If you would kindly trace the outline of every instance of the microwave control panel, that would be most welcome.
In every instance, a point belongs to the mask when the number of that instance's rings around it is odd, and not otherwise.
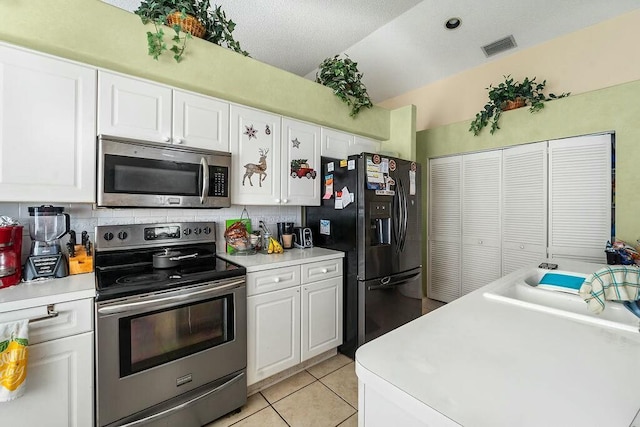
[[[210,177],[209,196],[218,197],[229,197],[228,190],[228,173],[229,169],[227,167],[215,166],[210,166]]]

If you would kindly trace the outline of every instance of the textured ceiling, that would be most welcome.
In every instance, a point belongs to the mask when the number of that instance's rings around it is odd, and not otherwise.
[[[344,52],[357,62],[372,100],[378,102],[512,53],[640,8],[640,0],[536,0],[447,0],[269,0],[211,1],[216,4],[221,5],[230,19],[237,23],[233,36],[253,58],[299,75],[314,79],[317,65],[327,57]],[[512,34],[518,47],[488,59],[484,55],[480,47]],[[139,6],[140,0],[102,0],[131,12]],[[452,31],[444,29],[444,21],[453,16],[463,19],[459,29]]]

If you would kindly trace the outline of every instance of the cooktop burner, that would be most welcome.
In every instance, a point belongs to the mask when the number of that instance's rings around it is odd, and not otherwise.
[[[194,236],[192,232],[185,232],[196,223],[181,223],[176,225],[172,224],[144,224],[127,226],[127,232],[138,236],[138,247],[126,246],[127,234],[123,234],[112,226],[98,227],[96,234],[95,266],[97,301],[161,291],[177,287],[210,282],[246,274],[246,269],[216,256],[215,237]],[[158,262],[158,255],[166,255],[167,249],[177,254],[175,260],[164,258],[158,266],[166,267],[167,261],[171,261],[171,268],[154,268],[154,262]],[[121,237],[123,249],[119,249],[114,241]],[[180,257],[181,254],[198,254],[196,256]],[[213,229],[215,224],[210,223]]]
[[[143,283],[147,283],[156,281],[165,280],[168,278],[181,278],[180,274],[175,274],[171,275],[165,271],[158,271],[160,272],[148,273],[134,274],[121,277],[116,280],[115,284],[127,285]]]

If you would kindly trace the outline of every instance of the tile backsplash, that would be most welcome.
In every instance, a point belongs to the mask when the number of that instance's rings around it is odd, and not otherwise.
[[[96,225],[111,225],[141,223],[183,222],[190,221],[216,221],[216,237],[218,242],[222,242],[226,219],[240,218],[244,207],[233,205],[229,208],[217,209],[123,209],[95,208],[92,204],[72,203],[31,202],[23,203],[0,203],[0,216],[8,216],[18,220],[24,226],[22,254],[24,261],[29,253],[31,244],[28,227],[29,223],[29,216],[28,207],[53,204],[51,205],[64,207],[64,211],[70,215],[71,227],[79,237],[83,229],[87,231],[92,242],[95,241],[94,233]],[[297,206],[245,206],[252,223],[252,229],[257,229],[260,220],[264,221],[268,228],[275,234],[276,222],[293,222],[297,225],[301,225],[301,208]],[[218,250],[224,250],[224,244],[218,244]],[[61,240],[64,244],[69,238],[65,235]]]

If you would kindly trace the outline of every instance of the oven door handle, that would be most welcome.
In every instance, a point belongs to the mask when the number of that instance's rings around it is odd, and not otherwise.
[[[173,302],[178,302],[193,298],[195,296],[203,296],[207,294],[219,294],[231,288],[237,287],[245,283],[245,279],[244,279],[234,281],[224,285],[213,288],[209,288],[180,295],[158,298],[146,301],[141,301],[114,305],[110,306],[101,307],[97,310],[99,314],[112,314],[136,310],[142,308],[148,308],[153,306],[162,305]]]
[[[126,424],[122,424],[121,427],[132,427],[148,423],[150,421],[165,417],[173,413],[181,410],[196,403],[200,400],[205,398],[216,392],[223,390],[244,377],[246,373],[242,372],[223,384],[210,390],[179,405],[138,420]]]
[[[203,183],[200,198],[200,203],[203,204],[208,196],[209,190],[209,166],[207,161],[205,157],[202,157],[200,162],[202,169],[202,175]]]

